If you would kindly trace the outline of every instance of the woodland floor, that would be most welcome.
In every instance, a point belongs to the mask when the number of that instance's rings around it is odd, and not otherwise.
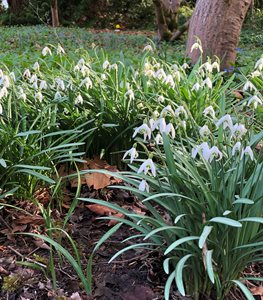
[[[16,235],[17,232],[46,233],[43,219],[37,206],[30,201],[20,201],[10,198],[4,201],[30,212],[31,216],[11,207],[5,207],[0,210],[0,300],[31,300],[36,299],[67,300],[146,300],[163,299],[165,281],[167,277],[163,271],[161,255],[157,252],[137,249],[126,252],[109,265],[108,260],[124,246],[120,242],[132,235],[134,231],[124,226],[99,248],[93,260],[93,285],[92,296],[84,293],[79,280],[71,266],[65,259],[56,257],[57,289],[53,290],[51,282],[51,275],[47,270],[49,254],[49,246],[40,240],[24,235]],[[80,252],[83,269],[85,269],[94,246],[99,239],[112,225],[108,220],[98,220],[98,216],[109,214],[96,205],[90,205],[85,202],[80,202],[76,208],[68,223],[66,230],[75,241]],[[111,190],[104,188],[96,190],[84,185],[81,192],[81,197],[106,199],[119,205],[142,214],[147,214],[146,210],[135,197],[128,192],[116,189]],[[75,194],[75,188],[68,188],[64,190],[64,200],[61,212],[56,209],[52,210],[53,223],[62,225],[66,213]],[[41,202],[44,207],[48,206],[49,194],[47,190],[40,190],[35,197]],[[247,274],[255,276],[262,275],[262,264],[247,269]],[[174,290],[171,294],[171,300],[192,299],[180,296]],[[229,299],[242,300],[241,294],[235,289]],[[64,237],[61,244],[67,249],[71,249],[69,244]],[[255,296],[255,299],[263,299],[262,296]],[[39,264],[39,268],[31,268]],[[28,265],[21,265],[22,261]],[[8,281],[9,288],[5,288]],[[133,239],[130,244],[134,243]]]

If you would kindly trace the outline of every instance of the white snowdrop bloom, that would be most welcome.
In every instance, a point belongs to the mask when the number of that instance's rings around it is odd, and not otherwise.
[[[142,125],[136,128],[134,133],[132,137],[134,138],[138,133],[145,135],[144,136],[144,141],[146,141],[147,136],[150,141],[151,135],[151,130],[147,124],[142,124]]]
[[[25,69],[23,75],[23,77],[28,78],[32,77],[31,76],[31,73],[29,69]]]
[[[213,69],[213,67],[211,63],[207,62],[203,64],[199,67],[199,70],[205,69],[207,72],[212,73]]]
[[[0,99],[4,98],[8,96],[8,92],[6,87],[4,87],[0,89]]]
[[[81,60],[80,58],[77,64],[79,67],[80,69],[84,64],[85,66],[85,61],[82,57]]]
[[[217,148],[219,147],[213,146],[209,151],[209,155],[208,158],[206,153],[203,153],[203,155],[204,159],[205,159],[210,162],[215,158],[217,158],[217,161],[222,159],[223,155],[221,151]]]
[[[42,102],[43,98],[43,96],[41,92],[37,92],[35,95],[35,100],[39,100],[37,101]]]
[[[90,72],[90,69],[85,65],[83,65],[80,69],[80,71],[83,77],[87,76]]]
[[[208,77],[202,82],[202,86],[206,86],[205,85],[210,89],[212,89],[212,82],[210,78]]]
[[[256,90],[256,88],[253,84],[252,82],[248,81],[247,81],[244,86],[243,89],[244,92],[248,90],[251,91]]]
[[[185,70],[190,68],[190,66],[186,63],[185,62],[182,66],[183,70],[184,68]]]
[[[9,75],[10,79],[11,78],[15,83],[16,81],[15,73],[14,72],[10,72]]]
[[[76,105],[81,104],[81,106],[84,102],[84,101],[81,95],[79,94],[76,98],[74,102],[75,104]]]
[[[153,67],[157,69],[160,69],[161,64],[160,63],[156,63]]]
[[[175,129],[172,123],[169,123],[165,128],[164,133],[168,135],[171,134],[171,136],[174,140],[175,136]]]
[[[143,52],[148,51],[149,52],[153,52],[153,49],[151,45],[146,45],[143,50]]]
[[[45,80],[41,80],[39,85],[39,89],[42,90],[46,90],[48,87],[47,82]]]
[[[54,98],[55,100],[59,100],[63,97],[62,96],[58,90],[55,94]]]
[[[46,46],[46,47],[43,48],[42,53],[43,56],[46,56],[47,54],[52,55],[51,49],[50,48]]]
[[[4,74],[1,68],[0,70],[0,78],[4,76]]]
[[[165,99],[164,98],[162,95],[160,95],[157,100],[159,100],[157,101],[163,103]]]
[[[205,109],[203,112],[203,114],[206,118],[209,114],[212,118],[213,119],[215,119],[215,112],[212,106],[210,106],[206,108]]]
[[[243,137],[243,135],[245,135],[247,131],[247,130],[243,124],[238,124],[238,123],[236,124],[230,128],[231,132],[231,137],[233,137],[239,139]]]
[[[147,158],[149,159],[145,160],[138,170],[137,173],[139,174],[143,172],[146,175],[150,170],[152,174],[155,178],[156,174],[156,168],[151,158]]]
[[[206,137],[211,134],[211,132],[208,127],[209,126],[205,125],[204,126],[200,128],[199,132],[201,137],[203,138]]]
[[[32,83],[32,88],[36,90],[38,89],[38,82],[36,81]]]
[[[149,121],[149,128],[152,130],[150,131],[154,131],[156,128],[155,124],[156,122],[152,117]]]
[[[65,85],[63,80],[59,78],[56,79],[57,85],[57,90],[59,90],[64,91],[65,89]]]
[[[192,149],[192,156],[191,154],[192,158],[194,158],[195,159],[197,155],[200,151],[204,151],[204,148],[206,153],[209,149],[209,146],[207,142],[203,142],[203,143],[197,146]]]
[[[191,48],[190,52],[192,52],[196,49],[198,49],[202,54],[203,52],[202,46],[198,43],[197,42],[193,44]]]
[[[249,155],[250,158],[253,162],[254,158],[254,155],[252,150],[250,146],[246,146],[246,148],[244,149],[242,149],[241,155],[241,159],[243,159],[244,155]]]
[[[59,44],[58,43],[57,50],[57,54],[65,54],[65,51],[63,47]]]
[[[186,119],[187,117],[187,113],[184,107],[183,106],[179,106],[175,111],[175,115],[176,117],[180,117],[180,115],[183,115]]]
[[[198,90],[202,87],[201,86],[199,83],[195,83],[192,88],[191,91],[200,91]]]
[[[227,127],[231,130],[233,126],[233,123],[230,115],[228,114],[223,116],[216,122],[216,126],[218,129],[220,125],[223,124],[223,129],[226,129]]]
[[[165,116],[169,113],[173,116],[175,116],[175,113],[171,106],[172,105],[170,105],[166,106],[161,112],[160,115],[161,117]]]
[[[256,70],[257,68],[260,72],[263,68],[263,57],[262,57],[256,62],[255,67]]]
[[[155,137],[154,139],[157,145],[163,145],[163,138],[159,132]]]
[[[150,77],[154,77],[155,76],[155,72],[151,69],[146,70],[144,71],[144,75]]]
[[[184,129],[185,131],[186,127],[186,121],[184,120],[179,120],[178,128],[179,127],[180,127]]]
[[[233,147],[232,150],[232,155],[233,157],[238,150],[240,153],[241,149],[241,142],[238,141]]]
[[[155,77],[160,80],[165,79],[166,78],[166,74],[164,70],[162,68],[158,70],[157,70],[155,74]]]
[[[212,63],[212,68],[215,69],[219,72],[220,72],[220,66],[218,62],[216,61]]]
[[[113,70],[111,69],[115,70],[118,70],[118,65],[115,63],[109,66],[109,70]]]
[[[106,59],[103,63],[102,67],[104,70],[108,69],[109,65],[110,67],[110,62],[107,60]]]
[[[80,66],[78,64],[74,67],[73,71],[74,73],[78,73],[80,70]]]
[[[23,92],[24,93],[20,93],[18,97],[18,98],[23,100],[24,102],[27,98],[27,97],[25,93]]]
[[[253,78],[261,76],[261,72],[257,70],[251,73],[251,77]]]
[[[40,67],[39,63],[37,62],[35,62],[33,66],[33,68],[35,71],[39,71]]]
[[[0,115],[4,114],[3,113],[3,108],[1,104],[0,105]]]
[[[130,100],[134,100],[135,98],[133,90],[129,89],[124,95],[125,97],[129,97]]]
[[[80,84],[80,86],[81,88],[84,84],[87,89],[92,88],[93,85],[91,79],[88,77],[85,78],[85,80],[84,78]]]
[[[127,156],[130,156],[130,163],[133,163],[134,159],[138,158],[139,155],[135,147],[132,147],[132,148],[125,152],[125,153],[122,159],[124,160]]]
[[[256,109],[258,105],[262,105],[263,103],[261,99],[258,99],[260,98],[256,95],[253,96],[249,99],[247,107],[248,105],[249,107],[251,106],[255,109]]]
[[[33,74],[30,79],[29,82],[32,84],[38,81],[38,78],[36,74]]]
[[[173,64],[171,67],[172,70],[176,72],[177,71],[179,70],[179,66],[177,64]]]
[[[138,189],[143,192],[145,191],[149,192],[149,186],[147,182],[145,181],[147,180],[142,180],[139,185]]]
[[[101,76],[101,80],[104,81],[107,79],[107,75],[104,73],[102,73]]]
[[[153,68],[153,66],[148,62],[147,61],[144,65],[144,70],[149,70]]]
[[[10,81],[9,77],[6,75],[4,75],[0,80],[0,85],[1,85],[6,88],[9,88],[11,84]]]
[[[166,122],[164,118],[158,118],[160,119],[156,120],[152,126],[152,130],[158,129],[161,133],[165,132],[166,127],[166,125],[167,127]]]
[[[173,89],[175,87],[175,83],[173,78],[172,75],[167,75],[165,79],[164,78],[164,83],[171,86]]]

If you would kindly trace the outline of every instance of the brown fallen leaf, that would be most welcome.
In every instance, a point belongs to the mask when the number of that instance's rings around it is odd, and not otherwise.
[[[257,286],[259,287],[254,287],[250,288],[251,293],[256,296],[260,296],[261,298],[261,300],[263,300],[263,286]]]
[[[44,224],[44,218],[38,215],[24,215],[20,214],[22,215],[17,215],[15,221],[16,223],[21,224],[22,224],[39,225]]]
[[[105,206],[96,204],[89,204],[91,205],[86,205],[87,208],[98,215],[108,215],[117,214],[117,211],[114,210]]]

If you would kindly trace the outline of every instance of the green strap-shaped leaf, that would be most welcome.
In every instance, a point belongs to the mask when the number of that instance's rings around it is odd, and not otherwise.
[[[202,249],[205,243],[207,238],[211,231],[213,227],[214,226],[205,226],[201,235],[199,239],[199,241],[198,245],[200,249]]]
[[[263,224],[263,218],[261,217],[249,217],[241,219],[238,221],[243,222],[254,222]]]
[[[215,281],[213,268],[212,259],[212,254],[213,250],[208,250],[206,254],[206,265],[207,271],[209,278],[214,285],[214,283]]]
[[[187,260],[193,255],[191,254],[187,254],[189,255],[186,255],[182,258],[181,258],[176,266],[175,273],[175,277],[176,283],[178,290],[182,296],[185,296],[185,291],[183,283],[183,269]]]
[[[254,201],[250,199],[244,198],[240,198],[236,200],[232,203],[235,204],[251,204],[249,205],[254,204]]]
[[[191,236],[189,237],[185,237],[178,240],[177,240],[170,245],[166,250],[164,253],[164,255],[166,255],[173,250],[178,246],[186,242],[193,241],[193,240],[197,240],[200,238],[197,236]]]
[[[255,299],[251,293],[248,289],[244,284],[237,280],[232,280],[232,282],[234,282],[241,290],[248,300],[255,300]]]
[[[169,300],[169,297],[171,285],[175,277],[175,272],[177,271],[173,271],[168,278],[165,285],[164,296],[165,296],[165,300]]]
[[[235,220],[229,218],[223,217],[216,217],[209,220],[211,222],[219,223],[234,227],[242,227],[242,224],[239,222]]]

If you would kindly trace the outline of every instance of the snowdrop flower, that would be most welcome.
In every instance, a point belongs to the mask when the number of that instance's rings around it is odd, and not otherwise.
[[[246,148],[242,150],[241,155],[241,159],[243,159],[244,155],[249,155],[250,159],[253,161],[254,159],[254,155],[252,150],[250,146],[246,146]]]
[[[135,129],[135,131],[132,137],[134,138],[138,133],[143,134],[144,136],[144,141],[146,141],[147,136],[149,140],[151,137],[151,130],[147,124],[142,124],[142,125]]]
[[[241,147],[241,142],[238,141],[233,147],[232,150],[232,155],[233,157],[238,150],[240,153]]]
[[[204,126],[200,128],[199,132],[201,137],[203,138],[211,134],[211,132],[208,127],[209,126],[205,125]]]
[[[171,107],[171,105],[166,106],[161,112],[160,115],[161,117],[165,116],[169,113],[174,116],[175,116],[175,113]]]
[[[125,97],[129,97],[130,100],[134,100],[135,98],[134,93],[130,88],[124,95]]]
[[[175,83],[173,79],[172,75],[167,75],[165,79],[164,78],[164,83],[171,86],[173,89],[175,87]]]
[[[18,98],[23,100],[24,102],[27,98],[27,97],[25,93],[23,92],[19,94]]]
[[[152,130],[155,130],[156,128],[160,130],[159,131],[162,133],[163,131],[164,133],[167,125],[166,126],[166,122],[164,118],[161,118],[156,121],[155,122],[152,126]]]
[[[84,101],[81,95],[79,94],[76,98],[74,102],[76,106],[78,104],[83,104]]]
[[[42,102],[43,98],[43,96],[41,92],[37,92],[35,95],[35,100],[39,100],[37,101]]]
[[[77,64],[80,68],[84,65],[85,65],[85,61],[82,57],[81,60],[80,58]]]
[[[172,70],[177,71],[179,70],[179,68],[177,64],[173,64],[171,67]]]
[[[60,100],[62,97],[59,91],[58,90],[55,94],[54,99],[56,100]]]
[[[208,144],[207,142],[203,142],[203,143],[197,146],[192,149],[192,158],[194,158],[195,159],[197,155],[200,151],[201,149],[204,152],[208,152],[209,148]]]
[[[219,147],[213,146],[209,151],[209,156],[207,157],[208,152],[203,154],[204,159],[205,159],[211,163],[214,158],[218,158],[217,161],[222,159],[223,156],[221,151],[217,148]]]
[[[256,62],[255,67],[256,70],[257,68],[260,72],[263,68],[263,57],[262,57]]]
[[[9,88],[11,83],[10,84],[10,80],[8,76],[6,75],[4,75],[0,80],[0,85],[3,85],[3,87],[8,88]]]
[[[156,76],[155,75],[155,72],[151,69],[147,70],[144,71],[145,76],[152,77]]]
[[[220,125],[223,124],[223,129],[227,129],[225,128],[229,127],[229,129],[232,129],[233,125],[233,123],[230,115],[228,114],[224,116],[219,119],[216,123],[216,126],[218,129]]]
[[[48,55],[46,54],[52,55],[52,53],[49,47],[44,47],[42,51],[42,55],[44,56]]]
[[[83,65],[80,69],[80,71],[83,77],[89,74],[90,73],[90,69],[85,65]]]
[[[61,90],[64,91],[65,89],[65,85],[63,80],[59,78],[56,79],[57,85],[57,90]]]
[[[23,77],[28,78],[32,77],[31,76],[31,73],[29,69],[25,69],[24,74],[23,72]]]
[[[252,78],[261,76],[261,72],[257,70],[253,72],[252,71],[251,76]]]
[[[213,119],[215,119],[215,112],[212,106],[210,106],[206,108],[205,109],[203,112],[203,114],[206,118],[209,114],[212,118]]]
[[[213,69],[212,63],[211,65],[209,62],[207,62],[203,64],[199,67],[199,70],[205,69],[206,71],[212,73]]]
[[[58,45],[57,50],[57,54],[65,54],[65,51],[63,47],[59,44]]]
[[[163,143],[163,139],[160,133],[158,133],[155,138],[156,139],[154,139],[157,145],[162,145]]]
[[[186,118],[187,118],[187,114],[186,111],[183,106],[179,106],[175,111],[175,115],[176,117],[180,117],[180,115],[184,115],[185,117]]]
[[[4,114],[3,113],[3,108],[1,104],[0,105],[0,115]]]
[[[153,49],[151,45],[146,45],[143,50],[144,53],[146,51],[153,52]]]
[[[166,74],[162,68],[158,70],[157,70],[155,74],[155,77],[160,80],[163,79],[167,78],[166,77]]]
[[[247,81],[244,86],[243,89],[244,92],[248,90],[251,91],[256,90],[256,87],[251,83],[253,82]]]
[[[139,174],[143,172],[146,175],[148,173],[149,169],[154,177],[156,176],[156,168],[151,158],[147,158],[149,159],[145,160],[138,170],[137,173]]]
[[[148,62],[147,61],[144,65],[144,70],[147,70],[152,69],[152,65]]]
[[[218,70],[216,71],[220,72],[220,67],[219,63],[215,61],[215,62],[212,63],[212,68]]]
[[[102,73],[104,74],[101,74],[101,80],[103,81],[107,79],[107,78],[106,74]]]
[[[191,91],[198,91],[201,87],[202,86],[198,83],[195,83],[192,88]]]
[[[212,83],[211,79],[207,77],[202,83],[202,87],[206,85],[209,89],[212,89]]]
[[[243,124],[236,124],[230,128],[231,132],[231,137],[234,137],[238,139],[242,138],[242,136],[246,134],[247,130]]]
[[[149,192],[149,186],[147,182],[145,181],[147,180],[142,180],[139,185],[138,189],[143,192],[145,191]]]
[[[87,89],[91,88],[93,86],[92,82],[89,77],[87,77],[83,80],[82,81],[80,85],[80,87],[84,85],[85,85]]]
[[[4,74],[1,68],[0,70],[0,78],[4,76]]]
[[[30,79],[29,82],[32,84],[38,81],[38,78],[36,74],[33,74]]]
[[[35,82],[33,82],[32,87],[33,88],[36,90],[38,89],[38,85],[37,81]]]
[[[129,154],[130,157],[130,163],[133,163],[134,159],[136,159],[139,155],[135,147],[132,147],[132,148],[125,152],[125,153],[122,159],[124,160]]]
[[[179,83],[181,79],[181,75],[180,71],[176,71],[172,73],[174,74],[173,75],[175,79],[176,79]]]
[[[180,127],[184,129],[185,131],[186,127],[186,121],[184,120],[179,120],[179,123],[177,127]]]
[[[105,71],[106,68],[107,70],[110,65],[109,61],[107,60],[105,60],[102,66]]]
[[[201,45],[197,42],[193,44],[191,48],[190,52],[192,52],[196,49],[198,49],[202,54],[203,52],[203,50]]]
[[[174,127],[172,123],[169,123],[165,128],[164,133],[168,135],[171,134],[171,136],[174,140],[175,136],[175,131]]]
[[[115,70],[118,70],[118,65],[115,63],[109,66],[109,70],[113,70],[111,69]]]
[[[33,66],[33,68],[35,71],[39,71],[40,67],[39,63],[37,62],[35,62]]]
[[[45,80],[41,80],[39,86],[40,90],[44,90],[48,88],[47,83]]]
[[[76,65],[73,70],[74,73],[76,73],[80,71],[80,66],[78,65]]]
[[[258,105],[262,105],[263,104],[262,99],[261,101],[257,95],[255,95],[253,96],[249,99],[248,104],[247,106],[251,106],[255,109],[256,109]]]
[[[157,100],[159,100],[157,101],[163,103],[165,99],[164,98],[162,95],[160,96],[159,96]]]
[[[190,68],[188,64],[186,63],[185,62],[182,66],[182,68],[186,70],[186,69]]]
[[[0,91],[0,99],[1,99],[8,96],[8,92],[6,87],[3,87]]]
[[[9,76],[15,83],[16,79],[15,74],[14,72],[10,72],[9,75]]]

